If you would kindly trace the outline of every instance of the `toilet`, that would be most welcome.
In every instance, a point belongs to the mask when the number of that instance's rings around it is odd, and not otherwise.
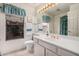
[[[34,41],[33,40],[29,40],[25,42],[25,44],[27,52],[32,53],[33,53],[34,47]]]

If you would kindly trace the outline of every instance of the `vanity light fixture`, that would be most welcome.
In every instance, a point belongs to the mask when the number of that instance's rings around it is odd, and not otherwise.
[[[37,13],[43,13],[47,11],[47,10],[56,6],[56,3],[49,3],[45,5],[38,10]]]

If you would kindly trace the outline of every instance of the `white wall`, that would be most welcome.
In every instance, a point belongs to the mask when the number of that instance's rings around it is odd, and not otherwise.
[[[54,33],[54,16],[51,16],[51,19],[49,23],[49,29],[51,33]]]
[[[26,30],[27,20],[27,16],[32,16],[33,18],[34,14],[34,8],[30,7],[32,6],[27,6],[26,4],[22,4],[16,3],[17,4],[12,4],[14,5],[21,8],[25,9],[26,13],[26,15],[24,25],[24,37],[26,38],[22,39],[18,39],[14,40],[6,41],[6,35],[5,31],[6,33],[5,20],[5,14],[1,13],[3,14],[0,13],[0,40],[1,38],[0,45],[0,50],[2,54],[3,54],[16,50],[20,49],[25,47],[24,43],[28,38],[26,36],[26,32],[27,34]]]
[[[68,13],[68,35],[75,36],[79,36],[79,4],[74,4],[70,6],[70,11]]]

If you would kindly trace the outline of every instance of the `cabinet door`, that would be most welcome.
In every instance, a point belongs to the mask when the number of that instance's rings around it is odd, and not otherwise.
[[[43,47],[38,44],[34,44],[34,55],[37,56],[44,56],[44,47]]]
[[[56,53],[56,48],[58,48],[54,45],[48,43],[41,40],[39,40],[39,44],[52,51]]]
[[[46,50],[46,56],[58,56],[56,54],[51,51],[47,49]]]
[[[63,49],[59,48],[58,50],[58,54],[62,56],[76,56],[74,53],[67,51]]]

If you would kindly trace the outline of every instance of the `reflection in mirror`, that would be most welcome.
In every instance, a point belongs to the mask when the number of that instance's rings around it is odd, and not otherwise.
[[[79,8],[79,4],[76,4],[72,3],[74,4],[70,3],[63,3],[65,4],[61,3],[58,3],[55,7],[51,8],[50,8],[44,13],[42,14],[46,14],[52,17],[51,18],[51,19],[49,23],[50,32],[53,32],[51,33],[61,35],[70,36],[79,36],[79,10],[78,6]],[[76,7],[77,9],[75,9]]]
[[[67,16],[62,16],[60,19],[60,34],[63,35],[68,35],[68,21],[67,23],[68,19]]]

